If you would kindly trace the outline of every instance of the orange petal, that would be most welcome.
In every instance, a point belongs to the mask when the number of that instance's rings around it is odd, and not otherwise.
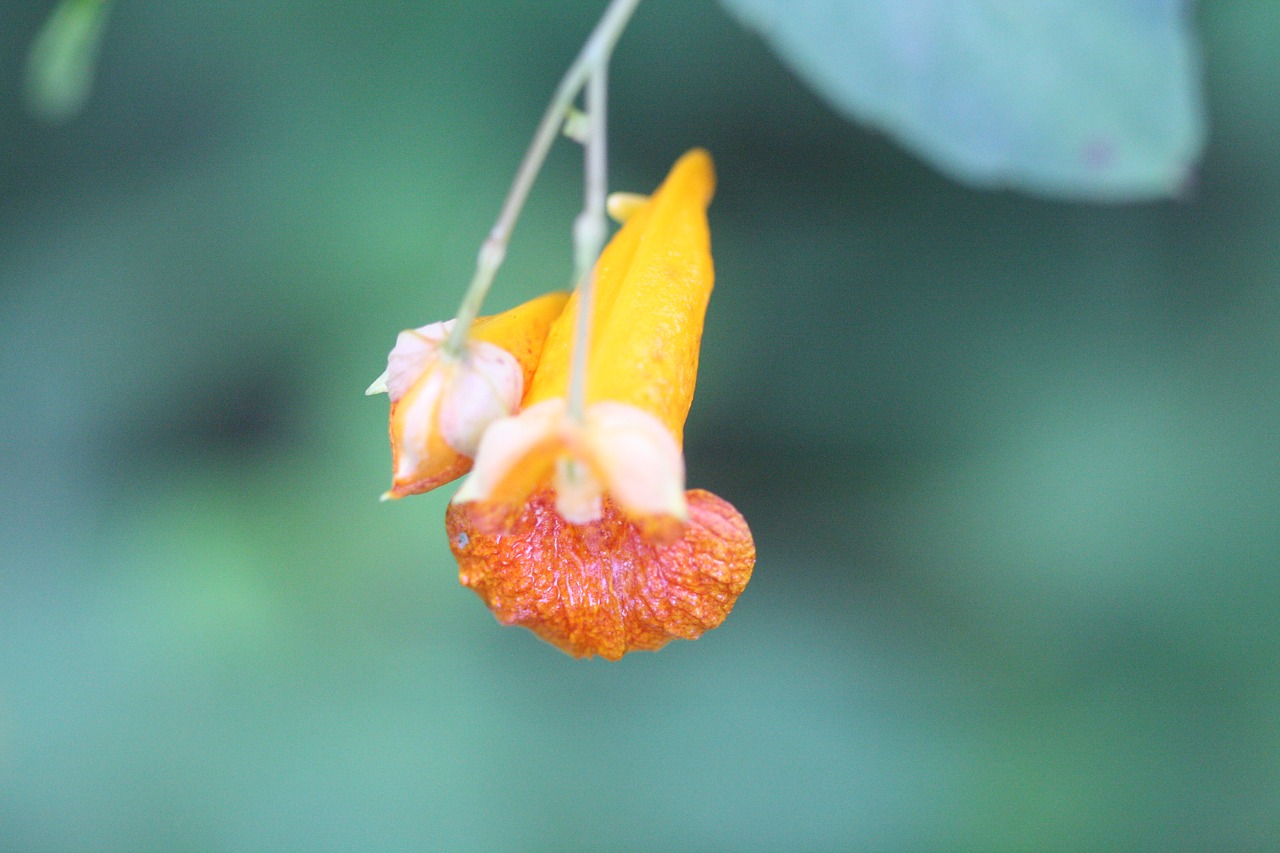
[[[714,166],[708,153],[697,148],[682,156],[653,196],[636,207],[603,252],[596,266],[592,305],[591,347],[586,394],[587,403],[610,400],[632,405],[660,418],[679,444],[696,382],[699,348],[706,308],[714,280],[706,209],[715,190]],[[566,396],[579,301],[576,292],[549,332],[541,361],[525,399],[525,405]]]
[[[755,560],[755,547],[745,520],[729,503],[706,491],[687,491],[689,519],[678,538],[665,544],[654,542],[606,498],[600,520],[580,526],[565,521],[555,510],[553,493],[547,488],[533,495],[507,532],[492,535],[476,524],[475,513],[484,511],[473,504],[451,504],[445,521],[462,583],[475,591],[504,624],[521,624],[574,657],[597,655],[614,660],[631,650],[657,650],[673,638],[694,639],[723,622],[748,582]]]
[[[397,498],[428,491],[450,482],[470,470],[473,461],[449,445],[438,427],[442,393],[447,381],[447,373],[436,359],[423,376],[400,397],[391,402],[389,432],[392,454],[393,485],[383,498]]]

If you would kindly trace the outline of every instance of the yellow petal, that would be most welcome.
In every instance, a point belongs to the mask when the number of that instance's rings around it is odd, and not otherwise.
[[[714,278],[706,210],[714,191],[714,170],[710,156],[700,148],[683,155],[654,195],[634,210],[603,252],[596,266],[586,400],[591,403],[608,400],[629,404],[658,417],[679,444],[695,386],[703,321]],[[575,293],[548,334],[541,362],[525,398],[525,405],[566,396],[579,300]]]
[[[550,327],[563,311],[570,295],[561,290],[542,295],[500,314],[476,319],[470,334],[470,340],[489,342],[512,354],[521,365],[525,390],[529,388],[535,371],[540,361]]]

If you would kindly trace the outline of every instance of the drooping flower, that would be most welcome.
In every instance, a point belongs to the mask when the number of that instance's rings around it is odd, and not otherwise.
[[[679,160],[657,192],[644,203],[624,205],[631,215],[603,252],[595,268],[584,412],[575,418],[567,403],[579,298],[576,293],[552,325],[520,414],[494,421],[482,437],[472,473],[455,497],[445,519],[463,583],[478,593],[503,623],[524,625],[571,654],[616,659],[628,651],[657,649],[673,638],[693,639],[724,620],[750,577],[755,558],[754,542],[742,516],[727,502],[703,490],[686,491],[681,436],[694,391],[703,320],[714,277],[705,211],[714,191],[714,170],[708,153],[694,149]]]
[[[516,411],[538,363],[550,324],[561,312],[569,295],[560,292],[545,294],[499,315],[476,319],[461,357],[452,357],[444,345],[456,321],[451,320],[401,332],[389,356],[387,370],[366,393],[388,392],[391,402],[389,425],[393,462],[393,485],[383,498],[397,498],[428,491],[462,476],[470,469],[484,430],[493,422]]]

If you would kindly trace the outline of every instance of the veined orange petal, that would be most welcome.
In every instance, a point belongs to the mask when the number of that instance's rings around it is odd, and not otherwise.
[[[476,518],[483,509],[475,504],[452,504],[445,519],[451,546],[459,565],[461,582],[475,591],[503,624],[521,624],[574,657],[598,655],[615,661],[628,651],[658,649],[672,639],[694,639],[723,622],[748,582],[755,562],[755,547],[745,520],[729,503],[708,492],[694,489],[687,493],[688,521],[675,541],[657,544],[605,497],[600,519],[586,524],[570,524],[556,511],[553,491],[546,487],[532,495],[508,530],[493,535]]]
[[[695,385],[703,321],[714,278],[706,210],[714,192],[715,172],[709,153],[696,148],[680,158],[656,193],[635,209],[605,249],[596,265],[593,294],[590,353],[586,394],[587,404],[607,400],[630,404],[658,417],[680,444]],[[549,331],[540,364],[525,398],[525,406],[556,397],[566,398],[579,301],[576,292]]]

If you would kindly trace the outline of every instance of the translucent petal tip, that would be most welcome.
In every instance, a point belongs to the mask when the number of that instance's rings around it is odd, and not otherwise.
[[[384,371],[365,391],[365,396],[370,396],[388,392],[387,381],[387,371]]]

